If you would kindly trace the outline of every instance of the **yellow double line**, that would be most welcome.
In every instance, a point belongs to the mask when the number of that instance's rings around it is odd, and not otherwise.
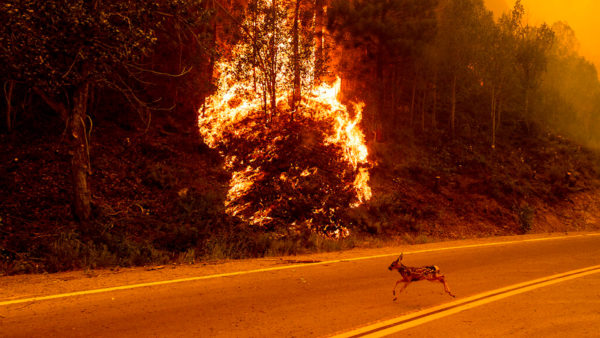
[[[385,254],[326,261],[311,263],[298,264],[234,272],[219,274],[160,281],[135,284],[89,290],[78,291],[74,292],[34,297],[19,299],[0,301],[0,306],[5,306],[15,304],[56,299],[76,296],[80,296],[146,287],[165,285],[177,283],[197,281],[225,277],[230,277],[256,273],[300,268],[319,265],[326,265],[335,263],[357,261],[389,257],[398,255],[397,252],[392,254]],[[405,254],[413,254],[444,251],[469,248],[486,247],[533,242],[578,238],[579,237],[589,237],[600,236],[600,232],[587,234],[566,236],[537,238],[531,239],[499,242],[485,243],[428,249],[405,252]]]
[[[452,302],[381,322],[338,335],[333,336],[337,338],[360,337],[383,337],[441,318],[489,303],[505,298],[547,286],[593,274],[600,273],[600,265],[585,268],[554,275],[486,292]]]

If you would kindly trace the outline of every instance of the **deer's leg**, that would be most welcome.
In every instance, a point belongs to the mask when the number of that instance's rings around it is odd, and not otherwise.
[[[394,296],[393,301],[396,301],[397,299],[397,298],[395,290],[396,286],[401,282],[404,282],[404,284],[398,292],[399,293],[400,293],[406,289],[410,283],[410,281],[400,280],[398,280],[395,287],[394,288],[393,294]]]
[[[450,295],[450,296],[455,297],[455,296],[450,290],[448,285],[445,280],[445,276],[441,275],[439,276],[437,276],[437,280],[438,280],[442,283],[444,287],[444,291]]]
[[[396,289],[398,284],[404,280],[401,280],[403,279],[399,280],[395,283],[395,285],[393,289],[393,294],[395,297],[396,293],[395,291]]]
[[[398,279],[394,286],[393,291],[393,297],[394,295],[393,301],[395,301],[397,299],[396,294],[396,289],[398,284],[403,281],[401,278],[399,281]]]

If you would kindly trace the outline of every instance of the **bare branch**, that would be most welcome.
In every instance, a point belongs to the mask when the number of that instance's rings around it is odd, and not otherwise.
[[[81,55],[81,49],[79,49],[79,50],[75,56],[75,57],[71,65],[67,71],[62,77],[63,78],[67,77],[70,73],[72,70],[74,66],[77,61],[78,57],[83,57],[83,55]]]
[[[156,75],[169,77],[178,78],[176,77],[181,77],[189,73],[193,68],[193,66],[184,67],[183,71],[182,72],[178,74],[174,74],[162,72],[157,71],[140,67],[133,64],[128,64],[127,66],[134,68],[140,71],[150,73]]]
[[[67,121],[68,119],[69,113],[67,108],[63,103],[52,98],[47,95],[44,91],[37,87],[32,88],[46,103],[51,108],[57,112],[63,121]]]

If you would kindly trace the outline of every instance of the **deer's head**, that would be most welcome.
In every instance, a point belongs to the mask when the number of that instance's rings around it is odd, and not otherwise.
[[[391,263],[391,265],[387,268],[391,271],[395,269],[396,270],[400,269],[402,265],[401,261],[402,261],[403,256],[403,252],[396,260]]]

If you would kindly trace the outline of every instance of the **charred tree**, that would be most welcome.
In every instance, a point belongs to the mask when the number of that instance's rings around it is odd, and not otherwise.
[[[89,83],[85,82],[75,90],[73,97],[73,106],[70,113],[69,124],[71,144],[70,150],[71,160],[71,168],[73,196],[73,211],[77,219],[81,222],[86,222],[90,219],[91,213],[91,191],[89,186],[88,177],[91,173],[89,157],[89,142],[86,125],[88,117],[87,112],[87,106],[90,87]]]
[[[14,121],[13,116],[14,112],[13,111],[13,106],[12,104],[15,85],[15,80],[9,80],[4,83],[4,94],[6,102],[6,125],[7,133],[11,133],[13,128]]]

